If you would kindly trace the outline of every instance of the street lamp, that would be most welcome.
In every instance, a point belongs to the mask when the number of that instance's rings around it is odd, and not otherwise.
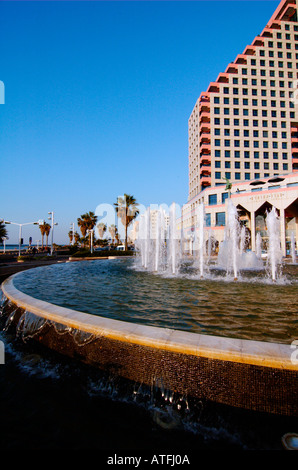
[[[22,236],[22,227],[26,225],[37,225],[40,223],[38,222],[22,223],[22,224],[9,221],[4,221],[5,224],[9,224],[18,225],[19,227],[19,257],[21,252]]]
[[[74,223],[72,223],[70,227],[72,231],[72,243],[70,244],[74,245]]]
[[[52,216],[47,218],[50,220],[51,220],[51,256],[53,253],[53,239],[54,225],[58,225],[58,223],[54,223],[54,212],[52,211],[47,213]]]
[[[6,249],[6,241],[10,238],[8,237],[2,237],[4,248],[3,254],[4,253],[5,255]]]
[[[89,233],[91,237],[91,253],[93,253],[93,234],[94,230],[92,229],[87,229],[87,233]]]

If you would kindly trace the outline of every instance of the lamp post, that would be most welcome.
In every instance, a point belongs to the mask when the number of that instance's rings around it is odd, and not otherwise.
[[[10,238],[6,237],[3,237],[2,240],[3,240],[4,250],[3,252],[5,255],[6,251],[6,241]]]
[[[37,225],[40,223],[38,222],[22,223],[22,224],[9,221],[4,221],[5,224],[11,224],[19,226],[19,257],[21,252],[22,236],[22,227],[26,225]]]
[[[87,233],[89,233],[91,237],[91,253],[93,253],[93,229],[87,229]]]
[[[74,223],[72,223],[70,227],[72,231],[72,240],[71,244],[74,245]]]
[[[58,225],[58,223],[54,223],[54,213],[55,212],[51,211],[47,213],[52,216],[47,218],[50,220],[51,220],[51,255],[53,255],[53,239],[54,225]]]

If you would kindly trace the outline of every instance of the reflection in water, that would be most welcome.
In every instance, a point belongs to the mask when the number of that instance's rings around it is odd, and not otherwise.
[[[230,282],[219,272],[201,280],[195,271],[186,270],[181,276],[166,277],[136,270],[133,260],[105,260],[83,261],[43,267],[20,273],[14,280],[15,287],[36,298],[65,307],[93,314],[120,320],[199,333],[290,344],[298,336],[297,327],[298,320],[297,289],[297,267],[289,268],[282,281],[278,284],[258,279],[258,274],[250,272],[240,282]]]

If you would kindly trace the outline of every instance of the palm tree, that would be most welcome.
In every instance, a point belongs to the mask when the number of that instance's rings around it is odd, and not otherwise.
[[[115,239],[116,238],[117,245],[121,244],[120,243],[120,240],[118,230],[116,227]]]
[[[79,242],[80,238],[79,233],[78,235],[77,230],[74,234],[75,244],[77,244]]]
[[[106,232],[107,228],[107,225],[103,223],[99,223],[97,226],[97,227],[99,234],[100,239],[102,240],[105,232]]]
[[[118,197],[117,203],[115,203],[116,212],[121,221],[125,228],[125,250],[127,250],[127,231],[128,227],[132,221],[136,218],[140,211],[137,208],[138,204],[135,198],[131,195],[124,194],[124,198]]]
[[[112,244],[114,244],[114,240],[117,232],[117,227],[113,224],[111,224],[110,228],[109,226],[109,230],[112,240]]]
[[[8,237],[7,229],[6,228],[4,223],[2,222],[0,222],[0,242],[3,243],[3,239],[7,239]]]
[[[95,216],[94,212],[89,211],[89,212],[82,215],[81,216],[81,217],[77,219],[78,225],[80,228],[83,237],[85,237],[87,232],[87,230],[92,230],[96,224],[97,220],[97,216]],[[91,239],[90,241],[90,248],[91,246]]]
[[[73,238],[74,237],[73,232],[71,229],[68,233],[69,238],[70,242],[71,245]]]
[[[44,224],[40,224],[39,227],[41,232],[42,242],[42,249],[44,245],[44,241],[45,229],[46,231],[45,226],[45,222]]]
[[[45,229],[46,241],[46,246],[48,246],[48,237],[51,229],[51,225],[47,223],[44,224]]]

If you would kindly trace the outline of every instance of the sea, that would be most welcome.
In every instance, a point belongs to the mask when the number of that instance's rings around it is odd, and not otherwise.
[[[0,252],[4,252],[15,251],[19,250],[19,245],[17,244],[5,244],[5,248],[4,245],[0,245]],[[29,247],[29,244],[24,244],[26,245],[21,245],[21,250],[22,250],[26,251]],[[31,244],[32,248],[33,246],[38,247],[38,245],[36,244]],[[41,246],[40,244],[39,247]]]

